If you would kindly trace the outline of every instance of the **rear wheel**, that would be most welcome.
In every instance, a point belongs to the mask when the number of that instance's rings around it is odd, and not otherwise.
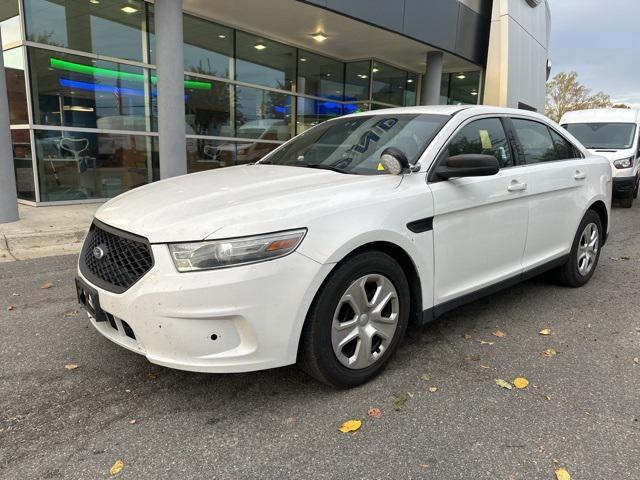
[[[602,228],[602,223],[599,215],[594,210],[589,210],[582,219],[575,236],[569,259],[558,271],[560,283],[572,287],[580,287],[586,284],[592,276],[596,268],[599,258],[603,235]]]
[[[401,267],[391,256],[378,251],[369,251],[355,255],[337,268],[329,277],[319,292],[311,308],[302,333],[299,360],[300,366],[308,373],[320,381],[341,388],[351,387],[364,383],[379,373],[390,359],[404,336],[408,324],[410,305],[409,285]]]

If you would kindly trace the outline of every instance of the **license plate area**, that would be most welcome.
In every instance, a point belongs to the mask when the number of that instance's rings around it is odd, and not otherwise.
[[[79,277],[75,277],[75,283],[78,303],[83,306],[94,319],[97,322],[103,322],[108,320],[104,312],[100,306],[99,296],[98,291],[91,287]]]

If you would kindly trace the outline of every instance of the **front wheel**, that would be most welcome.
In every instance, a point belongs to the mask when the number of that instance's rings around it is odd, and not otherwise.
[[[590,279],[594,273],[599,259],[603,235],[602,223],[599,215],[594,210],[589,210],[582,219],[574,239],[569,259],[558,271],[560,283],[570,287],[580,287],[586,284]]]
[[[308,373],[322,382],[341,388],[353,387],[366,382],[379,373],[394,353],[404,336],[408,323],[410,307],[409,285],[403,270],[392,257],[380,251],[368,251],[353,256],[337,268],[329,277],[320,290],[310,310],[302,334],[299,355],[299,365]]]

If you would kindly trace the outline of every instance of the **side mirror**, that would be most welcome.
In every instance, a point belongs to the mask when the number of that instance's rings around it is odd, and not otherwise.
[[[393,175],[398,175],[410,169],[411,165],[403,151],[395,147],[388,147],[381,153],[380,162],[387,172]]]
[[[494,175],[498,173],[500,169],[499,163],[496,157],[491,155],[475,154],[463,154],[450,157],[442,164],[435,169],[436,176],[442,179],[448,179],[458,177],[465,177],[488,176]]]

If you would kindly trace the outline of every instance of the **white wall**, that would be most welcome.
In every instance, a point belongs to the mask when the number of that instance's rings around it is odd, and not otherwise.
[[[535,108],[540,112],[544,112],[546,75],[550,28],[550,10],[546,0],[537,7],[531,7],[527,0],[494,0],[492,14],[489,47],[483,104],[518,108],[519,102]]]

